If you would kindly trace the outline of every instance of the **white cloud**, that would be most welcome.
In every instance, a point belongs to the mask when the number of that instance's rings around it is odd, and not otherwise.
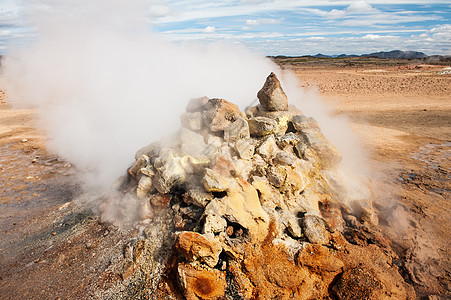
[[[266,24],[273,25],[283,23],[281,22],[285,19],[283,18],[278,19],[270,18],[262,18],[260,19],[250,19],[246,20],[245,25],[246,26],[258,26],[262,24]]]
[[[212,26],[208,26],[202,30],[204,31],[202,32],[207,33],[214,33],[216,31],[216,27]]]
[[[309,37],[304,40],[325,40],[325,37],[311,36],[313,37]]]
[[[369,13],[376,12],[380,11],[376,9],[366,2],[362,0],[354,2],[351,4],[350,4],[346,10],[347,13],[350,14],[356,14]]]
[[[258,20],[248,19],[250,20],[246,20],[245,24],[249,26],[256,26],[260,25],[260,22]]]
[[[365,14],[363,15],[374,14],[381,12],[365,1],[364,0],[360,0],[352,3],[345,9],[343,10],[333,9],[329,12],[327,13],[327,17],[334,19],[352,15],[360,15]]]
[[[149,13],[150,17],[152,17],[159,18],[168,16],[172,14],[172,9],[168,6],[160,4],[155,4],[157,5],[151,5],[149,9]]]

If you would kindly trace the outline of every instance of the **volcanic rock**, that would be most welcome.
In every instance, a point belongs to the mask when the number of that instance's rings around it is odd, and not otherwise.
[[[184,295],[187,300],[208,299],[217,299],[224,295],[226,287],[225,272],[222,272],[216,269],[210,269],[196,268],[187,264],[179,264],[178,269],[178,275],[180,284],[183,290]]]
[[[237,120],[241,115],[238,106],[227,101],[223,99],[210,99],[204,107],[203,117],[204,123],[211,131],[224,131],[229,125]]]
[[[249,141],[247,140],[238,140],[235,144],[234,150],[237,152],[241,159],[250,159],[253,157],[255,149],[254,145]]]
[[[257,94],[257,96],[263,109],[269,111],[288,111],[288,102],[287,97],[282,88],[278,79],[274,73],[271,73],[267,78],[265,83],[261,90]]]
[[[327,244],[329,241],[329,234],[327,230],[326,229],[324,221],[320,217],[313,215],[306,215],[304,219],[304,230],[305,235],[310,242],[316,244]]]
[[[222,248],[219,241],[214,238],[214,236],[205,236],[198,233],[185,231],[178,234],[175,244],[176,249],[188,262],[199,261],[203,262],[213,268],[218,262],[219,258]]]
[[[272,119],[263,117],[255,117],[248,120],[250,134],[253,136],[258,136],[256,137],[264,136],[275,133],[277,130],[277,125],[278,125],[276,121]]]
[[[348,204],[342,202],[343,192],[349,184],[339,171],[341,155],[323,134],[317,122],[294,107],[287,105],[287,99],[275,75],[271,74],[258,94],[260,104],[247,109],[246,116],[233,104],[223,99],[200,98],[191,100],[181,119],[182,128],[172,138],[151,144],[137,151],[134,163],[115,194],[99,207],[104,221],[119,220],[140,226],[135,247],[137,255],[126,255],[122,272],[127,291],[138,290],[161,299],[177,299],[184,296],[188,299],[308,299],[350,298],[379,299],[391,294],[395,299],[405,299],[414,294],[403,280],[393,260],[388,244],[371,229],[374,212],[370,200],[360,201],[361,215],[355,218]]]
[[[241,139],[249,139],[250,135],[249,130],[249,126],[248,121],[247,121],[242,118],[239,118],[231,124],[225,129],[224,134],[224,140],[227,142],[234,142]]]

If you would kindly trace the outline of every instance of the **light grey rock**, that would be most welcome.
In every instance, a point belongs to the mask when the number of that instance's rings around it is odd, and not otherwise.
[[[280,188],[284,183],[287,176],[286,170],[281,166],[271,166],[267,168],[267,177],[270,183],[276,187]]]
[[[243,139],[249,139],[250,135],[248,122],[242,118],[238,118],[235,122],[232,123],[225,129],[224,134],[224,140],[227,142],[232,143],[238,140]]]
[[[213,199],[213,195],[212,194],[207,192],[199,187],[190,187],[183,195],[183,201],[187,204],[192,204],[200,207],[204,207]]]
[[[279,149],[276,143],[275,138],[272,134],[270,136],[266,138],[264,142],[257,148],[257,153],[261,155],[262,158],[269,162],[272,158],[273,159],[279,150]]]
[[[250,159],[253,157],[255,149],[254,145],[248,140],[241,139],[236,142],[234,148],[235,150],[238,154],[241,159],[249,160]]]
[[[222,232],[226,229],[227,225],[227,220],[220,216],[221,215],[215,214],[210,213],[205,215],[205,220],[204,227],[203,229],[204,233],[218,233]]]
[[[138,185],[136,193],[137,193],[137,197],[141,199],[148,199],[148,194],[154,191],[155,191],[152,180],[150,177],[143,175],[140,179]]]
[[[328,243],[330,238],[329,233],[326,229],[324,220],[316,215],[306,215],[304,218],[304,233],[307,238],[311,243],[316,244],[320,244],[324,245]]]
[[[276,155],[273,160],[273,163],[276,165],[281,165],[288,166],[292,165],[296,162],[297,158],[296,156],[288,152],[280,151],[276,154]]]
[[[232,179],[222,176],[216,172],[211,169],[207,168],[205,171],[205,175],[202,180],[205,190],[209,192],[216,192],[227,191],[230,187],[232,183]]]
[[[250,135],[259,137],[264,136],[275,133],[278,129],[278,125],[276,121],[273,119],[268,118],[264,117],[255,117],[248,120],[249,126]]]

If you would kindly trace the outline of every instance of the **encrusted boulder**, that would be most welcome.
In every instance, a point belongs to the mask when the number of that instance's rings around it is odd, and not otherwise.
[[[265,83],[262,88],[257,94],[259,100],[261,105],[265,110],[270,111],[288,111],[288,100],[286,95],[281,86],[280,82],[274,73],[271,73],[267,78]]]
[[[223,99],[211,99],[204,105],[203,118],[204,124],[212,131],[223,131],[231,124],[241,117],[241,114],[238,106]]]
[[[208,269],[196,267],[186,264],[179,264],[178,269],[178,274],[179,282],[182,288],[183,293],[187,300],[208,299],[217,299],[221,297],[225,294],[226,284],[225,272],[220,271],[216,269]]]
[[[249,122],[249,127],[250,135],[259,137],[264,136],[271,134],[276,133],[277,129],[277,125],[278,125],[276,121],[272,119],[264,117],[256,117],[249,119],[248,124]]]
[[[250,135],[248,121],[247,121],[242,118],[238,118],[238,119],[229,125],[228,126],[224,131],[224,140],[227,142],[234,142],[241,139],[249,139]]]
[[[220,252],[221,254],[222,248],[220,242],[212,235],[202,235],[198,233],[194,232],[186,231],[179,233],[175,242],[175,248],[187,261],[191,262],[196,261],[200,261],[211,267],[213,267],[218,263],[219,257]]]

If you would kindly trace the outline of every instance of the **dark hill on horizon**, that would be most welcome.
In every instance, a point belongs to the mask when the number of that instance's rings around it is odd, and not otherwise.
[[[331,55],[326,55],[319,53],[315,55],[311,56],[313,57],[318,58],[333,58],[338,57],[342,58],[353,57],[375,57],[382,58],[405,59],[415,59],[426,58],[428,57],[425,53],[416,51],[409,51],[394,50],[390,51],[384,51],[376,52],[368,54],[357,55],[355,54],[347,55],[349,54]]]

